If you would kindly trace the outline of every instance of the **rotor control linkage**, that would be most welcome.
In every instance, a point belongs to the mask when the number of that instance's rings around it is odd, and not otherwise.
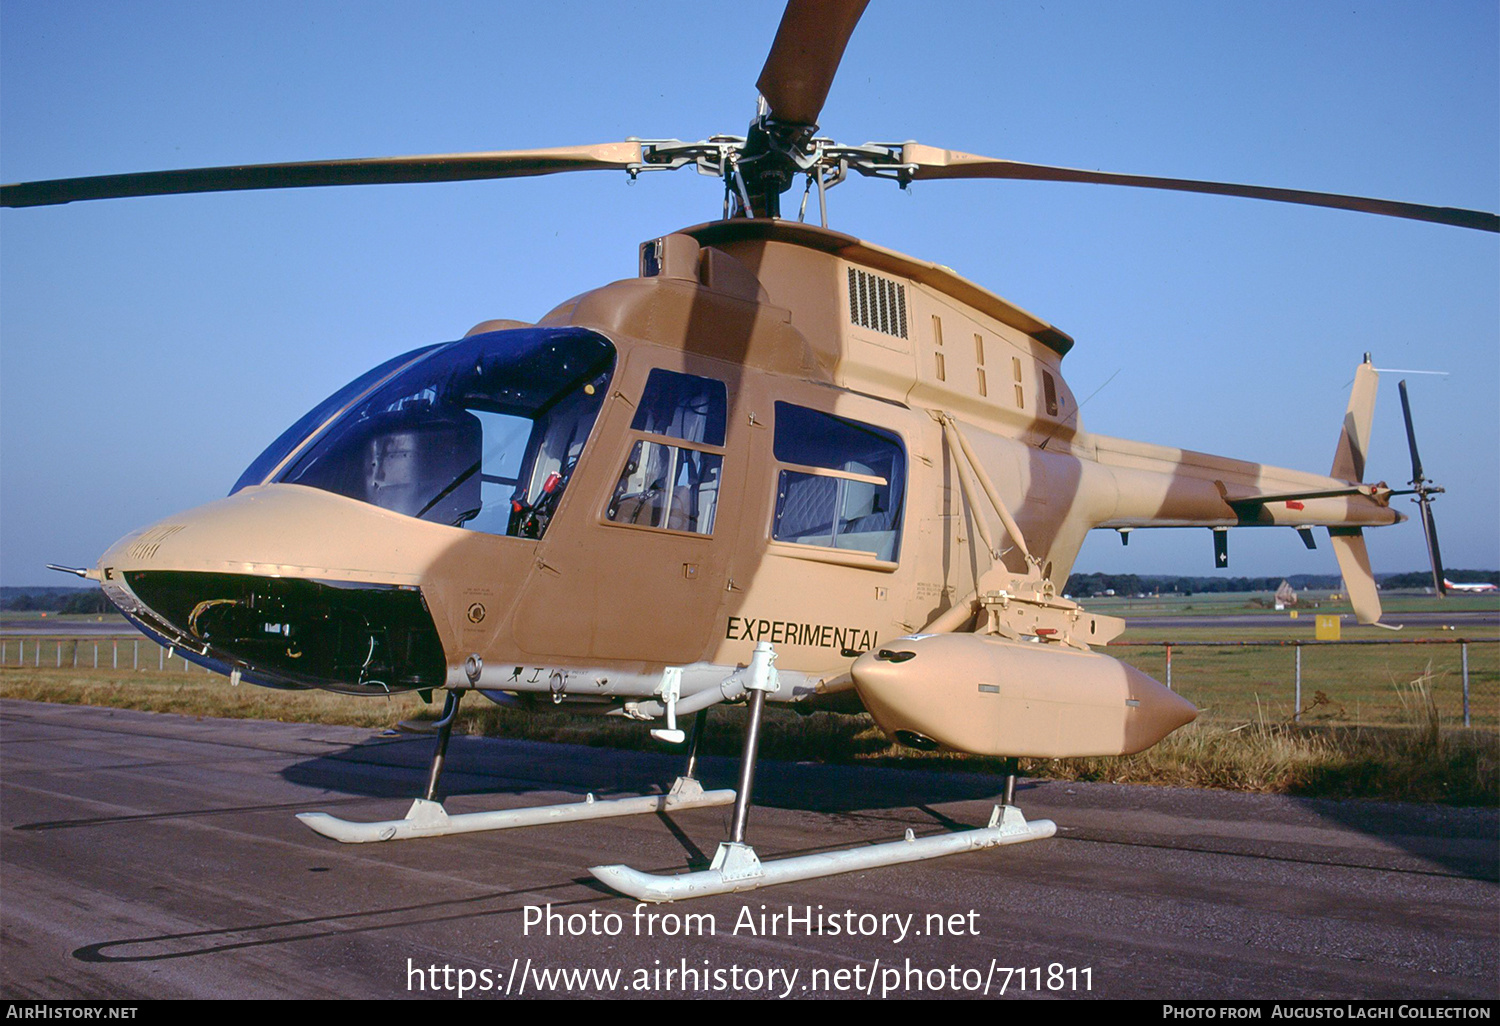
[[[909,828],[903,840],[869,846],[762,862],[745,838],[765,696],[778,690],[774,649],[768,641],[757,643],[745,689],[750,692],[750,712],[730,841],[720,843],[709,869],[677,875],[647,874],[621,864],[590,867],[591,875],[613,889],[638,900],[652,903],[756,889],[760,887],[933,858],[939,856],[1054,836],[1057,826],[1048,819],[1029,823],[1013,804],[1014,765],[1005,783],[1006,805],[994,807],[987,827],[917,839]]]

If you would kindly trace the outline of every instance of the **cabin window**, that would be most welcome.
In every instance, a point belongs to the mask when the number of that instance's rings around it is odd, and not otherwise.
[[[1044,399],[1046,411],[1050,416],[1057,416],[1059,411],[1058,395],[1054,378],[1050,373],[1044,370],[1042,373],[1044,390]]]
[[[905,452],[898,435],[889,431],[787,403],[777,401],[773,452],[780,465],[772,538],[779,541],[866,552],[883,561],[894,562],[898,557],[904,488]]]
[[[611,522],[707,535],[713,531],[721,478],[727,402],[726,386],[718,380],[657,369],[652,369],[631,426],[638,433],[604,515]]]

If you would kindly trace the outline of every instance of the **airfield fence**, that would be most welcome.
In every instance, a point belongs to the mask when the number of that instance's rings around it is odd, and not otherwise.
[[[1450,725],[1500,727],[1500,638],[1394,638],[1337,640],[1119,641],[1109,644],[1110,653],[1154,676],[1198,705],[1202,718],[1218,722],[1292,721],[1298,723],[1396,725],[1425,723],[1431,714]],[[1141,650],[1140,656],[1123,652],[1118,649]]]
[[[1115,641],[1108,652],[1156,678],[1197,705],[1203,720],[1217,723],[1288,722],[1336,725],[1417,725],[1433,713],[1449,726],[1500,728],[1500,638],[1392,639],[1349,640]],[[0,639],[0,666],[12,669],[210,674],[210,672],[141,636],[80,636],[58,637],[14,635]]]
[[[181,672],[212,673],[142,636],[83,636],[66,637],[16,636],[0,639],[0,666],[14,668],[89,669],[178,671],[177,663],[181,663]]]

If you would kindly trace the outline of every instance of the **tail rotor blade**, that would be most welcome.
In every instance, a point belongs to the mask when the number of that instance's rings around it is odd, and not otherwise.
[[[1411,483],[1419,489],[1424,479],[1423,472],[1417,446],[1406,381],[1404,379],[1399,382],[1398,387],[1403,410],[1405,426],[1411,458],[1413,479]]]
[[[1429,484],[1425,479],[1417,445],[1406,381],[1402,380],[1398,385],[1412,465],[1412,485],[1420,511],[1433,577],[1435,594],[1443,598],[1446,594],[1443,568],[1435,521],[1431,509],[1432,494],[1443,492],[1441,488]]]
[[[1443,568],[1435,521],[1430,508],[1430,500],[1425,494],[1418,498],[1432,570],[1435,594],[1443,598],[1448,593],[1444,581],[1445,572]]]

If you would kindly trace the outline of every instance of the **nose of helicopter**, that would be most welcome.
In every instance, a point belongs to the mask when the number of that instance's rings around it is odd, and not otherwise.
[[[298,486],[275,485],[243,490],[224,500],[181,513],[124,537],[103,554],[95,571],[105,592],[131,621],[155,639],[222,673],[236,669],[252,682],[284,687],[317,687],[366,693],[442,686],[447,674],[444,648],[421,586],[425,572],[452,541],[441,529],[339,496]]]

